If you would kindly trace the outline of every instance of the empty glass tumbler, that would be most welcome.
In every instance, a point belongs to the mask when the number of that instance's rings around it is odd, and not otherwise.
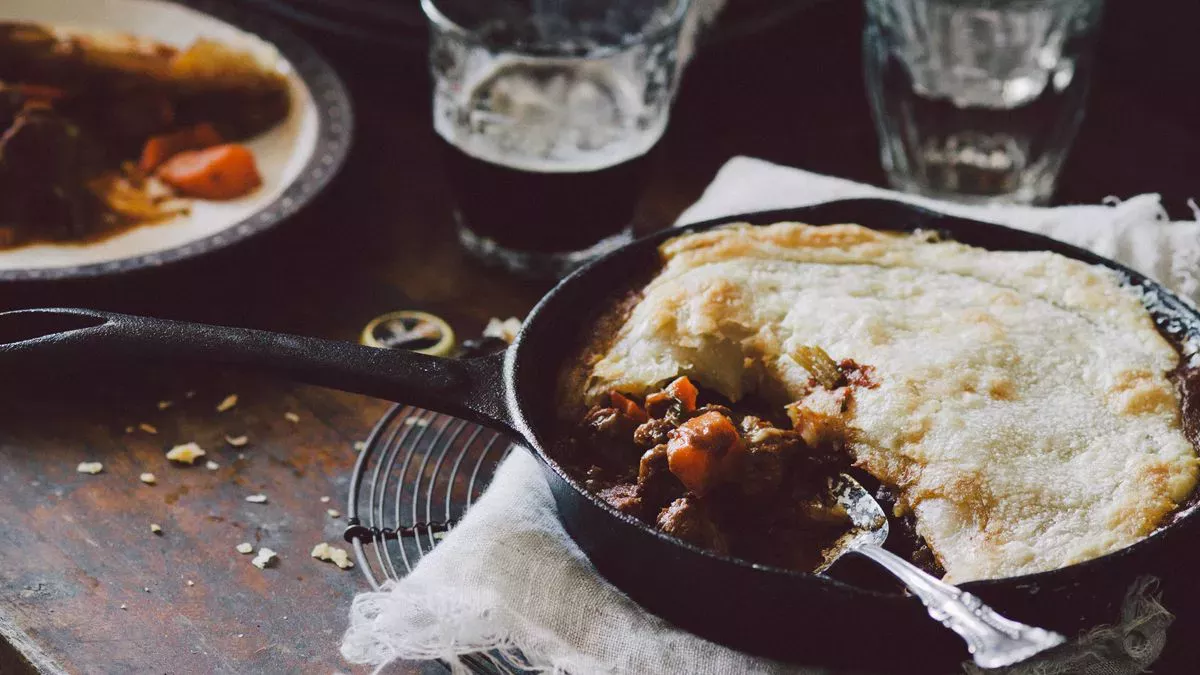
[[[1082,118],[1103,0],[866,0],[867,16],[864,44],[867,89],[880,140],[882,161],[892,187],[902,191],[967,203],[1041,204],[1051,197],[1061,167]]]

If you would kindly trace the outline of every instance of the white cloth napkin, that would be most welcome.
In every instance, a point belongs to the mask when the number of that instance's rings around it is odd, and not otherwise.
[[[361,594],[355,600],[341,651],[348,661],[383,667],[394,659],[442,659],[460,668],[461,655],[490,650],[512,655],[519,652],[532,669],[581,675],[592,673],[783,673],[816,672],[752,657],[690,635],[647,613],[600,577],[557,521],[553,500],[534,458],[515,451],[498,470],[489,489],[455,529],[409,576],[379,592]],[[941,211],[1044,233],[1119,260],[1195,299],[1200,286],[1200,223],[1168,221],[1156,195],[1148,194],[1109,204],[1046,209],[1019,207],[980,208],[939,203],[747,158],[736,158],[726,163],[701,199],[679,221],[693,222],[730,214],[782,208],[853,197],[885,197],[910,201]],[[1011,673],[1067,674],[1118,675],[1139,673],[1160,654],[1171,616],[1155,602],[1151,581],[1131,590],[1122,617],[1081,639],[1082,647],[1056,660],[1018,666]]]
[[[816,174],[747,157],[737,157],[725,163],[699,201],[682,214],[679,223],[697,222],[732,214],[778,209],[842,199],[872,197],[900,200],[945,213],[995,223],[1044,234],[1087,249],[1137,270],[1200,303],[1200,223],[1189,221],[1170,222],[1157,194],[1142,194],[1122,201],[1110,196],[1104,205],[1086,205],[1051,208],[1012,206],[983,207],[959,205],[901,193],[838,178]]]

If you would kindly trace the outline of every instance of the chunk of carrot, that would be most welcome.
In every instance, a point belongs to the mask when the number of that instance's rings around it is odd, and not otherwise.
[[[239,144],[225,144],[201,150],[188,151],[177,154],[160,167],[156,175],[185,196],[216,200],[234,199],[245,195],[261,185],[262,181],[253,155],[249,149]]]
[[[611,405],[627,417],[639,423],[647,422],[648,418],[647,414],[637,403],[615,390],[609,393]]]
[[[712,411],[686,421],[672,433],[667,445],[668,461],[669,468],[689,491],[701,496],[720,480],[725,468],[732,466],[730,460],[741,452],[740,436],[732,421],[720,412]]]
[[[681,376],[669,384],[665,390],[682,403],[685,409],[689,412],[694,411],[697,405],[698,389],[691,383],[689,378],[685,376]]]
[[[713,482],[713,477],[717,463],[712,455],[706,451],[696,446],[684,444],[668,443],[668,465],[670,470],[689,491],[701,496],[705,494]]]
[[[150,137],[144,145],[139,163],[139,170],[148,174],[177,154],[185,151],[198,150],[222,144],[224,140],[211,124],[203,123],[170,133]]]

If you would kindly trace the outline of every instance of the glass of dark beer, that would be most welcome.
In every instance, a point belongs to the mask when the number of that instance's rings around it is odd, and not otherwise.
[[[421,0],[432,29],[430,55],[434,82],[434,127],[443,142],[447,175],[453,194],[459,240],[469,252],[481,259],[527,277],[559,277],[591,258],[630,240],[634,215],[652,160],[652,150],[664,133],[681,68],[681,34],[688,12],[688,0]]]

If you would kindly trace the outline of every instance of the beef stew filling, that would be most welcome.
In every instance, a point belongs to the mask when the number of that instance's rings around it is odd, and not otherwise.
[[[845,360],[812,380],[809,395],[783,408],[784,416],[760,399],[748,398],[733,404],[712,393],[698,389],[687,377],[681,377],[643,399],[613,390],[606,401],[592,408],[559,446],[560,461],[582,479],[588,489],[620,511],[701,548],[755,562],[808,571],[821,564],[825,549],[850,528],[847,514],[828,494],[828,478],[850,467],[850,457],[845,451],[847,429],[844,422],[853,408],[854,390],[872,386],[870,368]]]

